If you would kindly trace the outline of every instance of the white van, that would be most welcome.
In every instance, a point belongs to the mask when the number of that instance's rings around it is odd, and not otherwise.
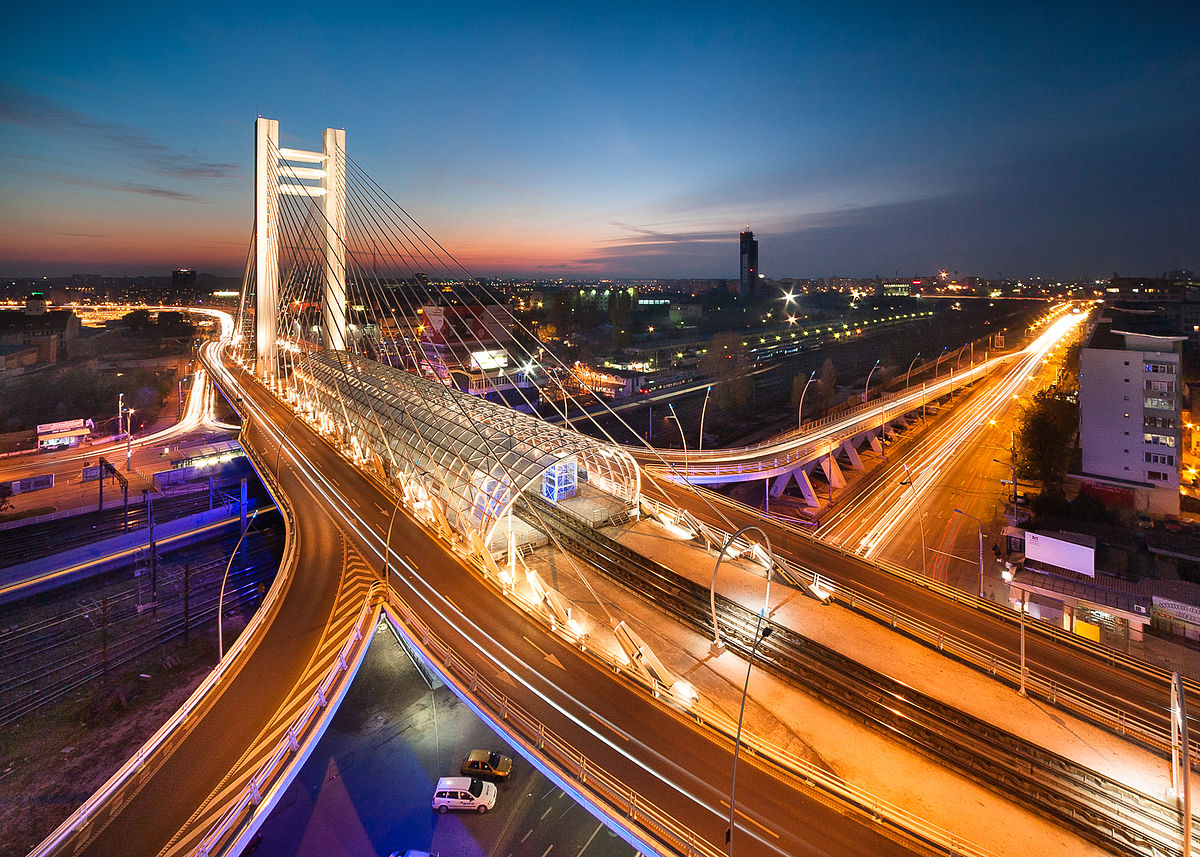
[[[442,777],[438,781],[432,801],[432,808],[443,814],[451,809],[458,810],[471,810],[483,813],[493,808],[497,794],[496,786],[492,783],[469,777]]]

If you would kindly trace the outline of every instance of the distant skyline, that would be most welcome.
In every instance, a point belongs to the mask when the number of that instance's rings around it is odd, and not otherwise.
[[[323,127],[346,127],[348,153],[476,276],[728,278],[738,277],[738,233],[748,225],[760,241],[760,268],[767,277],[911,275],[945,269],[986,277],[1147,275],[1200,264],[1200,16],[1193,3],[1095,4],[1062,10],[1039,4],[861,4],[836,8],[798,3],[541,5],[363,3],[319,4],[283,4],[21,6],[7,12],[9,40],[0,62],[0,275],[164,274],[180,265],[222,275],[241,274],[252,222],[252,124],[257,114],[280,120],[282,144],[318,149]]]

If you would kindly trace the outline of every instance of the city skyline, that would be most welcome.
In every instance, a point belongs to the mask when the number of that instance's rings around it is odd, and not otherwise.
[[[252,123],[256,114],[281,119],[282,144],[316,149],[324,126],[346,127],[348,152],[476,275],[737,278],[737,232],[749,226],[762,243],[761,268],[766,277],[908,275],[945,268],[986,277],[1147,275],[1197,265],[1200,229],[1185,212],[1200,188],[1193,151],[1200,150],[1200,63],[1193,56],[1199,16],[1184,4],[1134,10],[1115,5],[1073,14],[1009,7],[989,15],[951,7],[814,12],[767,4],[740,9],[688,5],[651,19],[629,6],[577,13],[522,5],[501,16],[483,6],[437,11],[359,4],[351,8],[278,7],[255,18],[235,9],[80,9],[62,21],[26,8],[15,12],[0,98],[0,194],[5,198],[0,275],[159,274],[182,265],[224,275],[241,273],[251,227]]]

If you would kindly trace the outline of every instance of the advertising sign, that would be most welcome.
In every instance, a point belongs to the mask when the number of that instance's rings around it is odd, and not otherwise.
[[[1095,574],[1094,558],[1095,552],[1094,547],[1082,545],[1045,535],[1026,531],[1025,537],[1025,559],[1038,561],[1094,578]]]

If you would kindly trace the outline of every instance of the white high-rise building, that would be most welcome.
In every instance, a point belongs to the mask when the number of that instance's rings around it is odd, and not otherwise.
[[[1186,337],[1140,333],[1119,329],[1125,322],[1103,317],[1096,325],[1080,355],[1079,401],[1083,480],[1091,490],[1114,505],[1130,506],[1138,512],[1158,516],[1178,513],[1182,441],[1182,397],[1181,350]]]

